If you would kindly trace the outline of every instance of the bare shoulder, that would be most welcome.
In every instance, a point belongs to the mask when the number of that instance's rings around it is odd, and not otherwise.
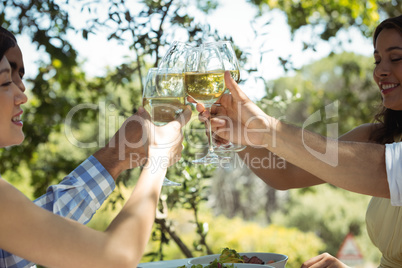
[[[346,141],[366,142],[370,142],[370,136],[373,131],[377,129],[381,126],[379,123],[367,123],[359,126],[339,137],[339,140]]]

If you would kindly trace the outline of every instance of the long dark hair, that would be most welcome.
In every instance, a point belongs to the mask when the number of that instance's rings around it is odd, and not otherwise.
[[[375,142],[383,144],[387,143],[391,143],[395,141],[395,137],[401,136],[402,132],[402,111],[398,111],[389,109],[381,105],[380,111],[375,115],[374,120],[379,123],[379,127],[374,130],[371,134],[370,139]],[[390,18],[383,21],[378,25],[374,33],[373,38],[373,44],[375,48],[377,38],[381,31],[385,29],[395,29],[402,33],[402,14],[401,16]]]
[[[10,32],[2,27],[0,27],[0,60],[1,60],[8,49],[17,45],[17,42],[15,36]]]

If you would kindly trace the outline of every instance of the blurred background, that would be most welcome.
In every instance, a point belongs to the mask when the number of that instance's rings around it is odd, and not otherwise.
[[[24,110],[24,130],[26,138],[22,146],[0,149],[0,174],[33,199],[44,193],[48,185],[57,183],[87,157],[108,141],[125,119],[141,105],[143,82],[148,69],[157,65],[171,43],[176,40],[189,42],[195,45],[212,40],[229,40],[233,42],[241,68],[241,89],[267,113],[290,123],[301,126],[309,116],[318,111],[324,115],[322,120],[308,126],[309,130],[328,136],[338,136],[363,123],[370,122],[380,102],[380,95],[372,80],[373,60],[371,35],[376,25],[382,20],[402,13],[402,6],[399,0],[308,1],[276,0],[144,0],[140,1],[118,0],[3,0],[0,4],[0,24],[15,34],[24,55],[28,101]],[[194,120],[186,127],[183,156],[179,162],[168,170],[168,178],[183,184],[179,187],[164,187],[153,232],[143,262],[200,256],[219,252],[224,247],[235,248],[238,252],[255,251],[282,253],[289,256],[288,268],[300,267],[302,262],[322,252],[337,254],[347,233],[352,233],[365,260],[355,266],[370,267],[379,263],[380,255],[367,236],[364,216],[370,197],[351,193],[330,185],[282,191],[271,188],[254,175],[234,154],[231,164],[225,168],[192,165],[191,161],[199,154],[204,154],[207,142],[203,124],[198,121],[194,110]],[[140,167],[123,173],[117,183],[117,189],[90,222],[92,228],[104,230],[135,185]],[[324,107],[336,104],[337,116],[326,119]],[[327,132],[329,124],[336,125],[336,133]],[[268,168],[279,168],[281,163],[271,162]]]

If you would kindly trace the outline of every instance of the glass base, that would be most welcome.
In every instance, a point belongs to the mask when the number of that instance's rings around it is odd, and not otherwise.
[[[223,145],[218,146],[214,146],[214,151],[218,153],[231,152],[239,152],[245,149],[246,147],[247,146],[236,144],[234,144],[230,142],[230,143]]]
[[[179,183],[171,181],[165,177],[163,182],[162,186],[181,186],[181,183]]]

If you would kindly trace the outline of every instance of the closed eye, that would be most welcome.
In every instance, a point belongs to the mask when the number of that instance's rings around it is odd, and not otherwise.
[[[7,81],[9,82],[6,82],[2,84],[1,83],[1,87],[7,87],[11,85],[12,81]]]

